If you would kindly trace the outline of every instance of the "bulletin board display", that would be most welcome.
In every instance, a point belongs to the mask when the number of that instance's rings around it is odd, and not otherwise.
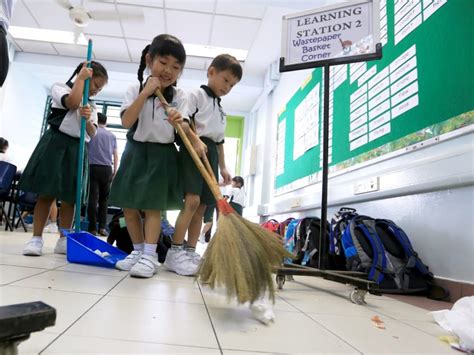
[[[415,143],[474,123],[474,50],[472,44],[474,33],[471,16],[474,12],[474,1],[468,0],[380,0],[381,42],[383,46],[383,58],[376,61],[332,66],[330,70],[329,141],[329,157],[330,171],[340,170],[400,149]],[[274,193],[278,195],[316,182],[322,165],[322,132],[323,68],[316,68],[282,109],[278,116],[275,186]]]

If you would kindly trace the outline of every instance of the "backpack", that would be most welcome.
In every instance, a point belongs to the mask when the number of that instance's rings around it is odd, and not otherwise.
[[[279,234],[283,237],[285,237],[286,233],[289,223],[293,221],[295,219],[292,217],[290,217],[288,218],[279,224]]]
[[[388,260],[392,283],[389,286],[387,281],[385,287],[388,293],[390,288],[395,292],[400,292],[409,291],[414,292],[426,290],[429,283],[433,280],[433,276],[426,265],[422,262],[418,255],[414,250],[408,237],[404,231],[391,220],[380,219],[376,219],[375,222],[376,231],[385,249]]]
[[[359,271],[368,273],[368,279],[374,281],[379,284],[384,280],[386,274],[391,273],[387,267],[387,258],[383,244],[377,234],[375,226],[375,220],[371,217],[360,215],[356,215],[351,218],[344,230],[341,237],[342,246],[346,260],[346,269],[352,271]]]
[[[294,262],[305,266],[318,268],[321,221],[319,217],[306,217],[301,219],[298,225],[296,232],[295,253],[297,258]],[[325,268],[332,269],[332,264],[330,259],[326,257],[326,263]],[[328,239],[329,233],[329,226],[327,225],[326,233],[324,235],[326,239]],[[323,254],[328,255],[328,246]]]
[[[384,219],[377,219],[357,214],[355,209],[347,208],[342,208],[332,219],[330,229],[330,252],[346,259],[346,270],[368,272],[368,279],[377,282],[379,291],[386,293],[415,293],[429,291],[432,298],[441,299],[447,297],[447,292],[438,286],[432,285],[433,276],[414,250],[405,232],[392,221]]]
[[[286,232],[284,238],[284,245],[287,250],[291,253],[296,256],[296,232],[300,219],[294,219],[287,225]],[[287,259],[286,257],[285,262],[292,263],[295,261],[288,258]]]
[[[332,218],[329,227],[329,254],[333,262],[334,270],[347,270],[346,265],[346,259],[342,245],[342,235],[345,230],[347,225],[353,217],[357,215],[356,210],[352,208],[342,207]]]
[[[278,234],[280,225],[279,222],[274,219],[271,219],[267,221],[262,223],[261,226],[266,229]]]

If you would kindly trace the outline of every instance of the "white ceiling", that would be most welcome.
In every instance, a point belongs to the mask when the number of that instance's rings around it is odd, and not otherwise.
[[[269,64],[280,58],[281,20],[283,15],[336,3],[345,0],[258,0],[254,1],[242,0],[85,0],[82,5],[89,11],[106,11],[116,13],[117,19],[108,21],[92,20],[84,30],[86,37],[94,40],[94,59],[105,63],[109,71],[110,80],[101,95],[110,98],[120,98],[128,85],[136,79],[136,72],[142,49],[155,36],[161,33],[170,33],[178,37],[185,43],[200,44],[230,48],[245,49],[249,51],[247,58],[243,64],[244,79],[223,101],[228,110],[244,112],[251,110],[263,87],[263,79]],[[13,40],[18,52],[14,60],[29,70],[48,88],[54,81],[65,81],[78,62],[77,58],[85,58],[86,48],[81,46],[22,40]],[[68,17],[68,11],[53,0],[17,0],[12,19],[11,25],[70,31],[74,31],[74,25]],[[188,56],[185,69],[179,84],[184,87],[197,87],[206,81],[206,69],[210,62],[210,59]],[[139,22],[126,19],[128,14],[143,14],[144,20]],[[81,0],[70,0],[73,6],[81,5]]]

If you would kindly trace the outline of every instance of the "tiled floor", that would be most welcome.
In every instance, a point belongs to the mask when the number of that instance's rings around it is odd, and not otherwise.
[[[294,282],[287,282],[278,294],[275,306],[276,323],[266,326],[253,319],[247,307],[228,304],[222,294],[203,287],[190,278],[178,276],[163,269],[154,278],[145,280],[129,278],[126,273],[115,270],[68,263],[65,257],[52,252],[56,237],[47,234],[43,257],[24,257],[20,252],[31,234],[0,232],[0,305],[4,305],[41,300],[57,309],[56,325],[32,335],[30,339],[20,345],[20,354],[51,354],[96,353],[102,354],[163,353],[249,354],[253,353],[332,354],[341,353],[362,354],[400,353],[407,354],[434,354],[457,353],[437,338],[446,333],[433,322],[427,310],[387,297],[367,296],[367,306],[353,305],[348,298],[350,287],[318,278],[296,277]],[[376,328],[369,319],[376,314],[385,322],[386,330]]]

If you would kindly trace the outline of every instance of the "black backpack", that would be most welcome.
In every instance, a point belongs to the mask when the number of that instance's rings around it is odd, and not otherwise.
[[[296,255],[295,263],[305,266],[317,268],[318,267],[320,235],[321,227],[321,220],[317,217],[307,217],[300,220],[296,229],[294,254]],[[326,249],[323,251],[326,256],[326,263],[324,266],[325,269],[334,269],[334,264],[333,260],[329,255],[329,246],[326,242]],[[327,241],[329,238],[329,224],[325,224],[327,225],[325,236]]]

